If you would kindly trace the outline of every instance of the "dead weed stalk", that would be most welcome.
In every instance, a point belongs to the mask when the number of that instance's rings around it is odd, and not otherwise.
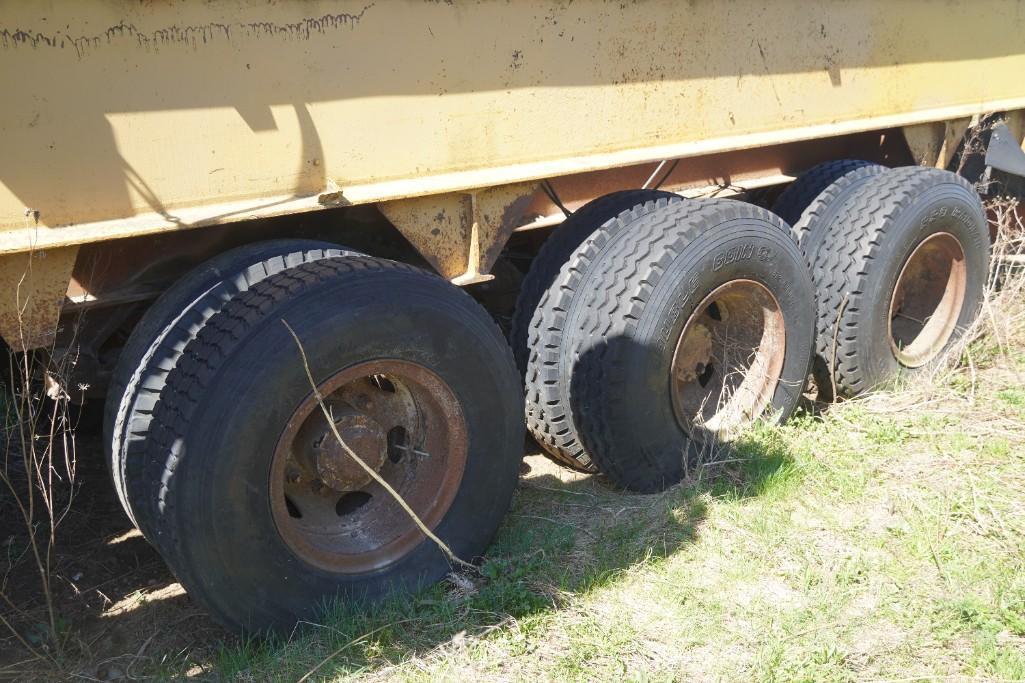
[[[8,370],[0,400],[2,419],[3,462],[0,468],[0,484],[10,495],[3,500],[2,516],[13,523],[10,536],[3,541],[6,548],[6,564],[0,577],[0,599],[8,609],[9,616],[0,615],[0,622],[32,657],[53,663],[63,654],[67,629],[63,629],[53,587],[54,567],[58,528],[70,512],[76,485],[76,461],[75,428],[72,415],[72,397],[65,388],[73,358],[67,355],[57,358],[52,350],[29,350],[23,336],[18,344],[8,351]],[[13,585],[12,576],[22,562],[31,562],[43,599],[42,612]]]

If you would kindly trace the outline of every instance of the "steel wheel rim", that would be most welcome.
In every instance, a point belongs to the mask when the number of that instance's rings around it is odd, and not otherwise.
[[[897,279],[891,298],[888,314],[888,336],[892,352],[899,363],[905,367],[914,368],[925,365],[940,354],[954,332],[963,306],[967,284],[967,271],[965,254],[960,242],[951,233],[942,232],[931,235],[918,244],[906,260]]]
[[[336,573],[357,574],[384,569],[405,557],[426,538],[390,494],[339,447],[312,391],[291,414],[278,440],[271,465],[270,486],[272,515],[279,535],[292,551],[314,566]],[[422,365],[400,360],[377,360],[361,363],[342,370],[318,386],[345,442],[398,492],[430,530],[438,525],[456,497],[466,464],[468,445],[465,417],[451,388],[436,374]]]
[[[680,426],[693,438],[709,435],[719,436],[729,434],[763,414],[770,403],[781,376],[785,353],[786,332],[783,314],[775,297],[765,285],[750,279],[736,279],[719,286],[700,302],[685,324],[678,339],[671,367],[671,394],[674,413]]]

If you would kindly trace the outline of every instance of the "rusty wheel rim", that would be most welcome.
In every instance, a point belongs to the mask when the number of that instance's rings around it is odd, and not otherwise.
[[[777,300],[766,286],[752,280],[738,279],[722,284],[702,300],[681,331],[672,362],[672,402],[677,421],[693,439],[704,435],[727,435],[762,415],[770,403],[781,376],[785,352],[785,322]]]
[[[402,559],[424,540],[423,534],[394,498],[339,446],[312,392],[294,411],[279,438],[272,461],[270,486],[272,515],[280,537],[298,555],[313,565],[332,572],[354,574],[380,570]],[[450,387],[437,374],[418,364],[396,360],[380,360],[361,363],[337,373],[318,387],[345,443],[398,492],[429,529],[436,527],[452,504],[462,479],[467,457],[467,433],[465,417]]]
[[[888,319],[890,345],[896,359],[901,365],[911,368],[921,367],[939,355],[955,331],[964,300],[967,281],[967,271],[964,251],[960,243],[953,235],[944,232],[931,235],[921,242],[907,259],[899,275],[891,298]]]

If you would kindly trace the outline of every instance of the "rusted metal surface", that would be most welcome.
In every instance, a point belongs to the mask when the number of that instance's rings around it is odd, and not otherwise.
[[[57,330],[58,319],[79,248],[74,246],[54,249],[46,249],[23,253],[0,255],[0,334],[12,349],[19,350],[47,347],[53,343]]]
[[[719,286],[701,301],[682,329],[674,354],[671,373],[672,401],[677,420],[692,438],[721,437],[761,416],[772,399],[781,375],[786,346],[785,322],[777,300],[765,286],[752,280],[738,279]]]
[[[282,219],[246,226],[228,226],[217,229],[141,236],[82,245],[69,289],[66,310],[78,310],[151,298],[187,270],[226,249],[251,241],[292,235],[296,224],[330,226],[326,229],[294,235],[345,242],[350,239],[343,227],[351,220],[334,210],[321,221],[297,216],[280,229],[275,227]],[[801,171],[828,159],[859,157],[889,165],[908,164],[899,135],[878,132],[698,157],[678,163],[662,184],[662,188],[690,195],[708,188],[717,196],[790,180]],[[423,251],[438,251],[435,261],[451,260],[451,271],[463,275],[469,251],[461,242],[472,230],[452,220],[441,221],[442,225],[428,225],[438,217],[438,208],[445,209],[453,203],[447,195],[438,202],[439,206],[418,209],[412,204],[407,216],[401,213],[397,203],[383,205],[398,222],[405,225],[412,238],[418,229],[434,240]],[[572,210],[599,196],[619,190],[639,187],[655,166],[651,164],[566,175],[551,182],[563,203]],[[522,212],[520,228],[527,229],[555,225],[565,217],[544,193],[533,189],[529,205]],[[460,219],[472,226],[472,209],[460,209]],[[453,238],[454,246],[439,236],[429,235],[436,227]],[[500,239],[496,239],[490,253],[495,253]],[[537,217],[559,219],[542,223]]]
[[[331,490],[339,492],[361,489],[372,481],[372,476],[347,454],[332,432],[322,411],[315,411],[304,423],[294,443],[293,450],[294,458],[304,471],[314,476]],[[379,470],[388,454],[387,432],[381,422],[343,402],[333,400],[327,404],[336,427],[345,444],[355,452],[375,471]]]
[[[967,283],[967,268],[963,249],[959,241],[951,234],[943,232],[930,235],[915,248],[903,266],[891,297],[888,319],[891,349],[900,364],[910,368],[921,367],[935,358],[943,349],[955,330],[963,306]]]
[[[272,511],[280,537],[304,560],[326,570],[341,573],[363,573],[387,567],[414,549],[425,538],[407,513],[338,443],[312,393],[289,418],[276,447],[269,482]],[[455,395],[442,379],[423,366],[395,359],[365,362],[340,371],[319,386],[345,444],[394,488],[427,526],[433,529],[441,520],[457,494],[466,462],[468,443],[466,421]]]
[[[519,224],[537,192],[536,182],[495,187],[468,193],[455,193],[387,202],[380,205],[381,211],[440,274],[458,284],[470,284],[491,279],[489,273],[515,226]]]
[[[567,209],[575,210],[595,198],[615,191],[641,187],[654,172],[656,182],[660,188],[692,197],[703,196],[727,197],[749,190],[789,182],[801,172],[821,162],[845,158],[860,158],[888,165],[904,165],[910,163],[903,146],[904,140],[900,130],[869,132],[823,139],[706,155],[671,162],[665,171],[657,174],[658,162],[563,176],[550,182]],[[533,219],[515,228],[520,231],[556,225],[565,217],[544,193],[538,192],[525,212],[525,218]]]
[[[930,166],[943,169],[948,168],[968,130],[978,124],[979,118],[975,116],[903,127],[903,131],[915,164],[925,166]]]

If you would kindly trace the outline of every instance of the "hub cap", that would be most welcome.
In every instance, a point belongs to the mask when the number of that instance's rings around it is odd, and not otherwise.
[[[936,233],[923,240],[908,257],[897,280],[891,300],[888,318],[891,348],[897,361],[908,368],[920,367],[932,360],[942,351],[955,329],[964,302],[967,279],[967,273],[964,252],[959,241],[950,233]]]

